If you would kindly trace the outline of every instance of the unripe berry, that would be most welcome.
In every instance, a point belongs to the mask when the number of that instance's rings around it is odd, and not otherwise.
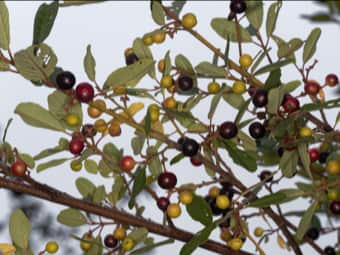
[[[254,231],[254,235],[257,237],[261,237],[262,236],[264,231],[263,228],[259,227],[256,227]]]
[[[192,29],[195,25],[196,27],[197,21],[196,16],[192,13],[188,13],[184,15],[182,19],[182,26],[187,29]]]
[[[192,192],[188,191],[184,191],[180,193],[179,198],[180,202],[185,205],[191,204],[193,199],[193,195]]]
[[[243,94],[246,90],[246,84],[242,81],[238,80],[240,81],[235,81],[232,86],[232,89],[233,93],[238,94]]]
[[[113,121],[109,127],[108,131],[109,131],[110,136],[114,137],[122,135],[121,134],[121,128],[119,122],[115,121]]]
[[[327,172],[332,175],[336,175],[340,173],[340,163],[336,160],[331,160],[327,162],[326,169]]]
[[[181,214],[181,209],[179,205],[174,203],[170,204],[169,205],[167,208],[167,214],[169,218],[176,218],[180,216]]]
[[[242,239],[238,238],[235,238],[231,239],[228,243],[228,244],[233,251],[238,251],[242,248],[243,244],[243,243]]]
[[[72,160],[70,166],[73,171],[77,172],[81,170],[82,168],[82,162],[78,160]]]
[[[250,67],[253,61],[252,57],[248,54],[243,54],[239,59],[239,63],[242,68],[246,68]]]
[[[135,241],[131,238],[128,237],[124,239],[121,245],[122,249],[124,252],[131,251],[133,249],[135,245]]]
[[[152,45],[153,41],[153,40],[151,35],[146,35],[144,36],[143,37],[143,41],[144,45],[148,46]]]
[[[73,127],[76,126],[80,123],[80,118],[75,114],[74,114],[70,113],[72,114],[68,114],[65,119],[66,124]]]
[[[115,229],[113,233],[114,238],[117,240],[124,240],[126,236],[126,229],[123,227],[119,227]]]
[[[161,87],[163,88],[167,88],[172,86],[173,84],[173,80],[171,76],[169,75],[165,75],[167,76],[163,76],[160,82]]]
[[[229,198],[225,195],[218,195],[216,198],[216,205],[218,208],[223,210],[229,208],[230,206],[230,202]]]
[[[220,194],[220,188],[216,187],[218,186],[214,186],[209,189],[209,193],[208,193],[210,197],[215,198]]]
[[[155,31],[152,35],[152,38],[153,42],[158,43],[156,44],[160,44],[165,41],[166,37],[166,32],[163,30],[159,30]]]
[[[46,245],[45,247],[45,251],[48,253],[53,254],[57,252],[59,248],[59,246],[57,242],[53,241],[49,241]]]
[[[300,128],[299,132],[299,136],[302,137],[311,137],[313,134],[313,132],[311,128],[307,127],[304,127]]]
[[[208,85],[208,92],[212,94],[216,94],[220,92],[221,88],[220,84],[216,82],[210,82]]]
[[[86,252],[86,251],[90,250],[93,244],[92,242],[94,242],[94,238],[89,234],[84,234],[82,238],[82,241],[80,242],[80,246],[82,250]]]

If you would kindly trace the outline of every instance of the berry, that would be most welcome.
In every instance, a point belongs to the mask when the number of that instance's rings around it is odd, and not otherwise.
[[[71,169],[76,172],[80,171],[82,168],[82,162],[79,160],[72,160],[70,164]]]
[[[132,52],[133,53],[129,53],[131,54],[126,55],[125,60],[126,65],[130,65],[135,63],[135,62],[139,61],[139,59],[136,54]]]
[[[95,136],[97,132],[93,125],[91,124],[87,124],[83,125],[81,132],[84,137],[88,137],[90,138]]]
[[[262,227],[256,227],[254,231],[254,235],[257,237],[261,237],[262,236],[264,231]]]
[[[288,94],[286,95],[285,95],[283,100],[282,105],[283,108],[286,113],[292,113],[298,110],[299,110],[300,106],[298,99]]]
[[[256,87],[252,86],[250,86],[247,91],[248,91],[249,96],[252,97],[254,96],[257,89]]]
[[[57,242],[53,241],[49,241],[46,245],[45,247],[45,251],[48,253],[53,254],[57,252],[59,248],[59,246]]]
[[[238,129],[235,123],[230,121],[226,121],[221,124],[219,128],[219,132],[220,136],[224,138],[225,139],[229,139],[233,138],[237,135],[238,131]]]
[[[329,155],[329,152],[321,152],[319,155],[319,162],[322,163],[326,163],[327,159]]]
[[[209,189],[209,193],[208,193],[210,197],[215,198],[220,194],[220,188],[216,187],[218,186],[214,186]]]
[[[104,243],[106,247],[111,248],[113,248],[117,246],[118,242],[118,240],[114,238],[115,237],[111,234],[108,235],[107,234],[104,240]]]
[[[159,199],[158,197],[157,204],[158,208],[163,211],[166,211],[168,206],[170,203],[169,199],[165,197],[160,197]]]
[[[318,149],[314,148],[313,149],[309,149],[308,153],[309,155],[310,160],[312,163],[318,160],[319,158],[319,154],[320,154]]]
[[[175,99],[173,97],[170,97],[166,98],[163,102],[164,107],[168,109],[175,109],[177,107],[177,103]]]
[[[336,175],[340,173],[340,163],[336,160],[331,160],[327,162],[326,169],[327,172],[332,175]]]
[[[177,179],[176,175],[170,172],[162,172],[158,177],[158,184],[161,188],[166,189],[171,189],[175,187],[177,183]]]
[[[259,178],[260,178],[261,181],[267,180],[265,182],[269,183],[270,182],[273,180],[273,177],[271,172],[267,170],[263,170],[260,174]]]
[[[169,75],[165,75],[167,76],[163,76],[160,82],[161,87],[163,88],[167,88],[172,86],[173,84],[173,80],[171,76]]]
[[[91,84],[85,82],[77,85],[76,90],[76,96],[79,101],[85,103],[87,103],[93,99],[94,95],[94,90]]]
[[[186,139],[185,139],[182,145],[182,151],[185,157],[186,156],[191,157],[197,154],[199,149],[199,145],[195,140],[188,138]]]
[[[25,162],[21,160],[17,159],[12,165],[11,168],[11,172],[13,176],[21,177],[25,176],[27,170],[27,166]]]
[[[229,208],[230,206],[230,202],[229,198],[225,195],[218,195],[216,198],[216,205],[218,208],[223,210]]]
[[[216,94],[220,92],[221,88],[220,84],[216,82],[210,82],[208,85],[208,92],[212,94]]]
[[[223,210],[222,210],[216,206],[216,198],[208,196],[206,196],[205,199],[209,205],[211,209],[213,215],[219,215],[223,213]]]
[[[235,238],[231,239],[228,243],[228,244],[233,251],[238,251],[242,248],[243,244],[243,243],[242,239],[238,238]]]
[[[299,132],[299,136],[302,137],[311,137],[313,134],[313,132],[311,128],[307,127],[304,127],[300,128]]]
[[[165,69],[165,60],[163,59],[161,59],[158,63],[157,67],[159,72],[163,73]]]
[[[333,87],[337,85],[338,83],[339,85],[339,80],[337,75],[333,74],[328,74],[326,77],[325,82],[328,86]]]
[[[248,54],[243,54],[239,59],[239,63],[242,68],[246,68],[250,67],[253,61],[252,57]]]
[[[72,72],[67,71],[63,71],[58,74],[56,78],[56,82],[59,89],[68,90],[66,89],[70,89],[75,85],[76,79]]]
[[[255,139],[263,138],[265,135],[265,131],[266,133],[265,127],[259,122],[256,122],[252,123],[249,127],[249,132],[251,136]]]
[[[243,94],[246,90],[246,84],[242,81],[238,80],[240,81],[235,81],[232,86],[232,89],[233,93],[238,94]]]
[[[125,57],[130,54],[134,53],[133,48],[128,48],[124,51],[124,55]]]
[[[80,246],[83,251],[87,251],[90,250],[93,244],[92,242],[94,242],[94,238],[89,234],[84,234],[82,238],[82,241],[80,242]]]
[[[115,229],[113,235],[116,240],[124,240],[126,236],[126,229],[123,227],[119,227]]]
[[[173,204],[169,204],[169,206],[167,208],[167,214],[169,218],[175,218],[179,217],[181,213],[181,209],[179,205],[174,203]]]
[[[257,107],[263,107],[267,105],[268,101],[268,94],[267,90],[263,89],[257,89],[253,97],[252,98],[252,103]]]
[[[221,188],[220,194],[223,194],[228,196],[229,200],[232,200],[233,197],[235,192],[231,185],[223,185],[222,190]]]
[[[284,148],[283,147],[279,147],[277,150],[277,153],[279,157],[282,157],[284,152]]]
[[[65,119],[66,124],[73,127],[78,125],[80,122],[80,118],[75,114],[68,114]]]
[[[304,90],[306,94],[314,96],[317,95],[321,88],[320,84],[317,82],[313,80],[310,80],[306,82],[304,86]]]
[[[189,13],[185,14],[182,18],[182,26],[186,29],[192,29],[195,25],[196,27],[197,21],[196,17],[195,15],[191,13]]]
[[[232,0],[230,4],[230,10],[235,13],[239,14],[244,12],[246,9],[246,4],[244,0]]]
[[[232,239],[232,235],[228,229],[222,229],[221,233],[220,234],[221,241],[222,240],[224,241],[227,242]]]
[[[203,163],[201,160],[194,156],[190,158],[190,160],[192,164],[192,165],[197,166],[197,167],[202,165]]]
[[[336,255],[335,249],[333,247],[329,246],[327,246],[326,248],[325,246],[324,253],[327,255]]]
[[[131,238],[128,237],[124,239],[121,245],[121,247],[124,252],[130,251],[134,248],[135,244],[134,240]]]
[[[108,131],[110,135],[111,136],[113,137],[120,136],[121,132],[121,128],[119,122],[115,121],[113,121],[110,126],[109,125]]]
[[[129,172],[134,168],[136,163],[133,157],[131,156],[124,156],[120,161],[120,167],[123,171],[128,172]]]
[[[328,190],[327,193],[328,200],[333,201],[338,199],[339,197],[339,192],[335,189],[330,189],[332,190]]]
[[[143,41],[144,45],[148,46],[152,45],[153,41],[153,40],[151,35],[146,35],[144,36],[143,37]]]
[[[151,104],[153,105],[150,105],[148,109],[150,116],[151,122],[153,122],[153,123],[159,120],[160,111],[159,107],[155,104]]]
[[[329,208],[333,214],[338,215],[340,214],[340,200],[334,200],[336,201],[332,201],[330,204]]]
[[[192,78],[188,76],[183,75],[179,77],[177,82],[178,84],[178,88],[179,86],[180,90],[184,91],[188,91],[192,89],[194,84],[193,80]]]
[[[311,228],[307,231],[306,235],[313,240],[317,240],[319,236],[319,230],[316,228],[313,227]]]
[[[193,199],[193,195],[192,192],[188,191],[184,191],[180,193],[179,196],[179,200],[182,204],[187,205],[191,204]]]
[[[165,41],[166,37],[166,32],[162,30],[158,30],[152,34],[152,39],[155,43],[160,44]]]
[[[177,141],[178,144],[182,146],[184,141],[186,140],[184,139],[188,139],[184,137],[180,137]]]
[[[69,144],[69,150],[72,154],[77,155],[81,154],[81,153],[84,148],[84,142],[82,140],[78,138],[75,138],[71,140]]]

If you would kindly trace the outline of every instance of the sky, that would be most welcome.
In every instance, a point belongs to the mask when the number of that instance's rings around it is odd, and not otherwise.
[[[87,44],[91,44],[93,53],[96,59],[98,81],[103,83],[108,75],[115,69],[124,65],[123,51],[131,45],[134,39],[157,28],[150,15],[149,1],[128,2],[110,1],[101,4],[78,7],[72,7],[60,9],[53,30],[46,43],[51,46],[58,56],[58,64],[66,70],[70,70],[76,75],[77,81],[86,81],[87,78],[82,65]],[[36,87],[17,75],[10,73],[0,73],[0,84],[2,88],[0,99],[1,104],[0,111],[0,123],[3,127],[9,118],[15,118],[7,136],[9,142],[17,147],[22,151],[34,155],[43,149],[55,146],[62,135],[52,131],[33,128],[23,123],[21,119],[13,113],[17,104],[21,102],[35,102],[47,107],[47,97],[51,90],[46,88]],[[278,35],[286,39],[298,37],[304,40],[316,25],[300,18],[301,14],[309,14],[321,8],[310,1],[288,1],[283,3],[276,30]],[[41,2],[37,1],[8,1],[11,30],[11,48],[13,52],[28,47],[32,41],[34,15]],[[339,67],[340,51],[338,50],[339,26],[333,25],[321,25],[322,33],[315,58],[320,60],[312,74],[312,78],[323,82],[325,75],[331,72],[339,73]],[[224,49],[225,41],[216,34],[209,25],[212,18],[217,17],[225,17],[228,12],[227,3],[223,1],[193,1],[186,4],[182,13],[192,12],[196,14],[198,21],[197,30],[219,48]],[[210,51],[184,31],[176,35],[174,39],[167,38],[165,43],[151,48],[156,59],[161,59],[170,48],[172,58],[181,53],[188,57],[194,65],[202,61],[209,61],[213,58]],[[36,179],[79,197],[74,182],[80,175],[89,178],[98,185],[104,183],[108,188],[113,183],[98,176],[89,175],[83,172],[76,174],[70,171],[68,164],[51,169],[39,174],[32,173]],[[199,182],[206,178],[203,168],[199,170],[193,169],[187,161],[171,169],[179,176],[180,183],[191,182]],[[231,163],[236,175],[247,185],[254,184],[257,180],[250,174]],[[150,208],[145,213],[148,217],[161,221],[161,215],[148,200],[146,196],[140,196],[140,201]],[[200,226],[191,222],[188,217],[184,216],[174,222],[180,227],[194,231],[199,230]],[[274,235],[272,241],[263,246],[264,250],[276,254],[290,254],[285,250],[281,250],[276,243]],[[236,111],[229,109],[218,111],[215,121],[219,123],[227,118],[234,118]],[[300,78],[296,70],[292,68],[285,68],[283,74],[283,82],[295,80]],[[125,136],[114,139],[115,144],[125,149],[126,153],[131,153],[130,146]],[[195,112],[204,118],[209,108],[209,102],[204,102]],[[305,207],[309,204],[304,199],[283,207],[287,210],[296,206]],[[335,243],[335,236],[320,239],[319,245],[324,246]],[[56,213],[64,207],[46,203],[51,210]],[[237,59],[237,48],[233,45],[229,56],[233,59]],[[246,45],[244,51],[251,54],[256,54],[254,46]],[[4,210],[0,210],[0,222],[6,221],[6,205]],[[169,247],[156,249],[155,254],[167,254]],[[177,242],[171,249],[173,253],[177,254],[182,244]],[[334,123],[336,111],[330,111],[328,115],[330,122]],[[10,204],[4,192],[0,192],[0,201]],[[199,248],[194,255],[213,254]],[[293,181],[284,181],[281,187],[292,187]],[[9,239],[7,233],[0,235],[0,243]],[[304,254],[314,254],[309,247],[303,246]],[[246,242],[245,248],[252,252],[255,248]],[[126,134],[131,134],[133,130],[126,128]],[[265,0],[266,10],[271,2]],[[218,232],[213,234],[214,238],[218,236]],[[254,221],[249,226],[256,226]],[[197,175],[194,171],[201,171]],[[330,93],[329,97],[335,96]],[[292,220],[297,223],[296,219]]]

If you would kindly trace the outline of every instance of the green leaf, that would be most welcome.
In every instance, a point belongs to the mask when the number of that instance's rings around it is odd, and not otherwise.
[[[135,178],[134,182],[130,199],[129,204],[129,208],[132,209],[134,205],[135,201],[135,199],[139,193],[143,190],[146,184],[146,174],[145,167],[138,167],[135,174]]]
[[[81,177],[76,180],[76,186],[79,192],[84,198],[91,197],[94,193],[96,189],[96,187],[92,182],[87,179],[83,177]]]
[[[126,186],[125,186],[123,178],[119,175],[118,175],[116,176],[115,177],[115,182],[113,186],[112,187],[112,191],[108,196],[108,198],[113,205],[117,205],[116,204],[124,195],[126,191]]]
[[[188,59],[183,55],[180,54],[176,56],[175,61],[176,68],[177,68],[183,73],[190,75],[195,75],[195,72],[192,65]]]
[[[340,98],[332,100],[330,100],[323,103],[314,103],[304,104],[301,109],[301,111],[306,112],[308,112],[323,109],[327,109],[336,108],[340,107]]]
[[[313,29],[306,40],[303,51],[303,62],[305,63],[312,58],[316,50],[317,43],[320,37],[321,33],[321,29],[320,28],[316,28],[314,29]]]
[[[268,10],[266,22],[266,29],[267,37],[270,37],[273,33],[275,29],[278,16],[282,3],[278,2],[271,4],[271,5]]]
[[[241,107],[240,107],[234,122],[236,123],[234,124],[239,124],[246,111],[247,110],[249,105],[251,101],[251,98],[248,99],[248,100],[243,103]]]
[[[238,110],[239,109],[245,104],[245,101],[242,95],[237,94],[233,93],[223,93],[223,99],[231,106]]]
[[[106,193],[104,185],[100,185],[102,186],[97,187],[94,192],[92,201],[95,203],[99,204],[105,199],[106,195]]]
[[[284,176],[289,178],[294,176],[295,172],[296,174],[298,159],[298,152],[297,154],[295,150],[291,151],[285,150],[282,157],[281,157],[279,165],[282,172]]]
[[[86,73],[89,80],[94,81],[95,81],[96,77],[96,70],[95,72],[96,63],[93,55],[91,51],[91,45],[88,45],[86,49],[86,54],[83,61],[84,69]]]
[[[227,40],[228,40],[228,38],[233,42],[237,42],[238,40],[237,33],[236,24],[234,21],[230,21],[226,18],[216,18],[212,19],[211,24],[212,27],[218,35]],[[239,27],[240,31],[240,36],[241,42],[250,42],[252,41],[251,36],[247,30],[241,26]]]
[[[271,72],[270,73],[267,79],[266,78],[264,89],[266,89],[268,91],[273,88],[276,88],[280,86],[281,84],[281,69],[277,69]]]
[[[315,22],[336,22],[334,18],[328,13],[320,12],[319,12],[312,15],[301,15],[302,18],[307,19],[310,21]]]
[[[212,212],[210,207],[206,200],[200,196],[198,196],[194,194],[193,197],[192,203],[186,206],[187,211],[190,216],[193,220],[197,221],[206,226],[211,224],[212,222]]]
[[[239,130],[237,135],[238,139],[240,139],[242,143],[243,148],[247,151],[256,151],[257,149],[256,141],[241,130]]]
[[[19,153],[20,160],[21,158],[26,164],[29,168],[33,169],[35,165],[35,162],[32,156],[28,154],[23,153]]]
[[[36,169],[36,170],[38,173],[43,171],[49,168],[55,167],[61,165],[67,161],[68,160],[70,159],[66,158],[62,158],[60,159],[54,159],[44,163],[39,164]]]
[[[278,61],[278,62],[271,64],[265,66],[261,68],[254,73],[254,75],[259,75],[264,73],[271,72],[289,64],[293,62],[292,61],[291,59],[287,59],[287,60]]]
[[[52,148],[45,149],[41,151],[41,152],[34,156],[34,160],[39,160],[44,158],[55,154],[65,150],[68,150],[68,143],[67,139],[63,138],[60,138],[59,143],[58,145]]]
[[[257,30],[259,30],[263,22],[263,5],[262,1],[249,1],[249,0],[245,3],[247,4],[246,13],[247,18],[250,24]]]
[[[5,2],[4,1],[0,1],[0,48],[7,50],[9,49],[10,39],[9,18],[9,14],[8,9]]]
[[[301,85],[301,81],[297,80],[293,80],[295,81],[292,81],[286,84],[284,84],[284,92],[286,93],[290,93],[292,92]]]
[[[103,253],[103,249],[102,240],[100,235],[98,235],[95,239],[93,243],[92,244],[90,249],[83,254],[85,255],[102,255]]]
[[[181,112],[173,110],[169,110],[169,109],[165,111],[167,111],[168,115],[176,119],[183,127],[187,128],[187,132],[196,133],[206,132],[208,130],[206,126],[196,120],[190,112]]]
[[[59,214],[58,213],[57,219],[59,223],[72,227],[76,227],[81,226],[87,224],[87,220],[86,218],[79,210],[71,208],[70,208],[62,210]]]
[[[223,94],[219,93],[215,95],[214,95],[211,101],[210,109],[208,114],[208,118],[211,119],[212,119],[219,103],[222,96],[222,95]]]
[[[85,163],[84,165],[87,172],[93,174],[97,174],[99,170],[98,167],[97,163],[93,160],[89,159],[86,159],[84,163]]]
[[[177,163],[183,159],[184,159],[184,154],[182,153],[178,153],[175,157],[171,159],[170,164],[171,165],[173,165]]]
[[[145,128],[144,126],[146,136],[148,136],[150,132],[151,128],[151,121],[150,110],[147,110],[147,113],[145,117]]]
[[[162,172],[162,165],[160,160],[158,154],[156,147],[152,146],[148,148],[148,155],[151,156],[152,154],[151,160],[150,160],[148,165],[150,172],[151,173],[153,177],[157,178]]]
[[[12,241],[18,246],[23,249],[27,249],[29,246],[29,242],[31,230],[31,224],[30,222],[22,210],[18,209],[15,209],[12,213],[10,217],[9,226],[9,230]]]
[[[165,245],[174,243],[176,241],[173,239],[167,239],[167,240],[155,243],[152,243],[145,246],[141,248],[135,250],[130,253],[130,255],[131,255],[147,254],[148,253],[155,248]]]
[[[107,79],[104,84],[104,89],[106,89],[117,86],[135,86],[139,81],[146,74],[152,69],[154,65],[154,61],[151,59],[142,59],[132,64],[118,69],[112,72]]]
[[[52,3],[48,4],[45,3],[41,4],[35,16],[34,22],[33,43],[34,44],[38,44],[43,42],[49,35],[51,31],[57,15],[59,6],[57,1],[53,1]]]
[[[254,73],[257,68],[261,63],[266,56],[266,51],[262,51],[262,52],[255,60],[254,58],[254,63],[252,65],[250,69],[251,73]]]
[[[131,146],[133,150],[134,155],[139,155],[141,152],[143,148],[145,141],[145,137],[143,136],[137,136],[133,138],[132,138],[131,142]]]
[[[196,72],[201,75],[210,77],[219,78],[225,78],[227,74],[226,71],[223,67],[219,67],[206,61],[205,61],[203,62],[202,62],[195,67]]]
[[[31,46],[29,48],[19,51],[14,55],[14,61],[17,69],[22,76],[26,79],[34,81],[42,81],[47,80],[50,75],[54,72],[57,62],[57,58],[55,54],[51,48],[47,45],[43,43]]]
[[[111,161],[119,162],[122,156],[122,150],[120,150],[112,143],[107,143],[103,148],[103,152],[108,155],[107,156],[111,157]]]
[[[286,195],[284,193],[278,192],[276,193],[267,195],[258,199],[257,199],[249,204],[250,207],[261,208],[265,208],[270,206],[271,205],[276,204],[274,205],[279,204],[285,200],[286,199]]]
[[[135,243],[136,244],[137,244],[144,241],[146,238],[148,234],[148,230],[145,228],[136,228],[132,230],[127,236],[127,237],[133,239]]]
[[[319,206],[319,202],[315,200],[305,212],[302,217],[299,223],[296,233],[296,238],[300,241],[302,241],[305,235],[305,234],[309,228],[310,227],[313,216]]]
[[[284,91],[283,86],[279,86],[281,87],[274,88],[270,90],[269,91],[268,96],[268,100],[267,109],[269,113],[273,114],[277,114],[279,108],[280,108],[284,95]]]
[[[305,170],[308,174],[311,179],[313,179],[313,178],[310,167],[310,160],[308,152],[308,147],[306,143],[299,143],[298,146],[298,151],[299,157]]]
[[[303,43],[303,42],[301,39],[297,38],[293,38],[293,39],[288,42],[289,43],[281,44],[280,46],[277,53],[279,58],[289,57],[296,51],[302,47]]]
[[[161,3],[160,3],[156,1],[152,1],[152,17],[156,24],[160,25],[161,26],[165,24],[165,13],[162,7]]]
[[[212,154],[211,149],[210,151],[207,147],[203,147],[203,152],[205,157],[208,158],[212,163],[213,161]],[[206,172],[209,176],[213,176],[215,175],[215,171],[214,170],[210,168],[205,165],[204,166]]]
[[[132,47],[134,52],[140,60],[145,59],[153,60],[153,56],[151,50],[150,51],[149,47],[145,46],[142,39],[140,38],[136,38],[133,43],[133,45]],[[151,78],[155,78],[155,66],[153,65],[148,72]]]
[[[10,67],[8,63],[1,62],[1,59],[0,61],[0,71],[7,71],[11,68]]]
[[[167,51],[167,52],[164,58],[164,67],[163,76],[169,75],[171,71],[172,66],[171,61],[170,55],[170,51]]]

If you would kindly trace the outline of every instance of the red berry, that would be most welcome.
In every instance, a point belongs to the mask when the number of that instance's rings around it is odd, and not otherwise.
[[[69,150],[72,154],[77,155],[79,155],[82,151],[84,148],[84,144],[83,140],[82,140],[78,138],[74,138],[70,141],[69,146]]]
[[[222,123],[219,128],[219,132],[220,136],[224,138],[225,139],[229,139],[233,138],[237,135],[238,131],[238,129],[235,123],[230,121],[225,121],[227,122]]]
[[[111,234],[110,234],[106,236],[104,240],[104,242],[105,246],[109,248],[113,248],[117,246],[118,242],[118,240],[114,238],[115,237]]]
[[[164,197],[160,197],[159,199],[158,197],[157,204],[158,208],[163,211],[166,211],[168,206],[170,203],[168,198]]]
[[[25,175],[27,170],[27,165],[21,160],[17,160],[12,164],[11,169],[11,171],[14,176],[21,177]]]
[[[338,200],[334,200],[336,201],[332,201],[330,205],[330,209],[333,214],[338,215],[340,214],[340,201]]]
[[[201,166],[203,163],[201,160],[194,156],[190,158],[190,160],[192,164],[192,165],[197,166]]]
[[[328,86],[333,87],[337,85],[338,83],[339,85],[339,80],[337,75],[333,74],[328,74],[326,77],[325,82]]]
[[[159,175],[158,179],[158,183],[161,188],[166,189],[171,189],[175,187],[177,183],[177,179],[176,175],[170,172],[163,172],[163,173]]]
[[[318,160],[319,158],[319,154],[320,156],[319,150],[315,148],[314,148],[312,149],[311,149],[308,151],[311,162],[314,162]]]
[[[282,105],[283,108],[286,113],[292,113],[296,111],[300,108],[300,105],[298,99],[288,94],[286,95],[285,95],[283,100]]]
[[[92,100],[94,96],[94,90],[91,84],[84,82],[85,83],[80,83],[76,88],[76,96],[79,101],[82,102],[86,103]]]
[[[321,87],[319,83],[315,81],[311,80],[305,83],[304,90],[306,94],[315,96],[316,95],[317,95],[320,90]]]
[[[129,172],[134,168],[136,163],[133,157],[131,156],[124,156],[120,161],[120,166],[123,171]]]

